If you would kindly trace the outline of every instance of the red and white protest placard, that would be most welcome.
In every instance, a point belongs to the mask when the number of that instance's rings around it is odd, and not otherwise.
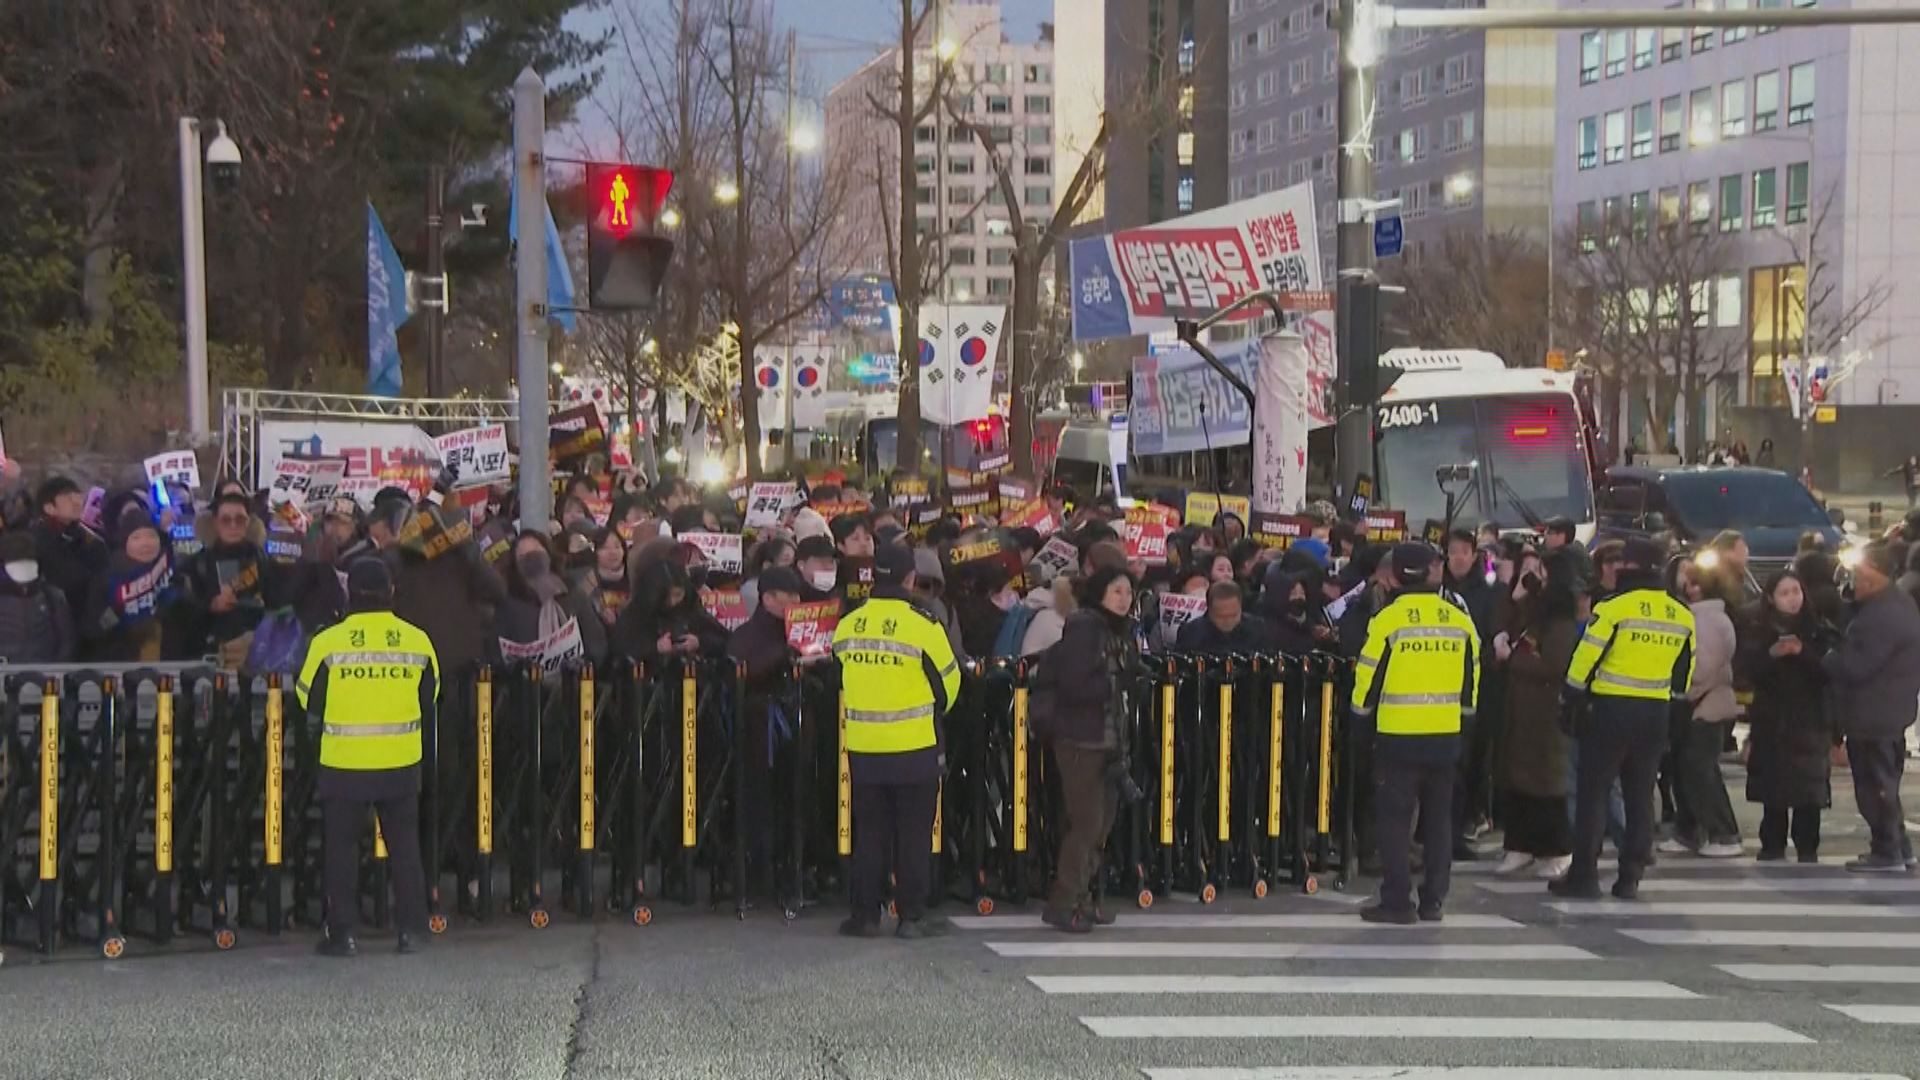
[[[145,460],[144,467],[149,488],[162,482],[180,485],[190,490],[197,490],[201,484],[196,454],[189,450],[176,450],[152,456]]]
[[[785,619],[788,644],[804,659],[824,656],[831,651],[833,637],[839,622],[842,604],[837,598],[818,602],[798,604],[789,607]]]
[[[347,469],[347,461],[338,458],[308,459],[285,457],[276,463],[274,478],[268,494],[268,506],[276,508],[288,502],[300,507],[332,499],[339,491]]]
[[[507,480],[511,476],[506,428],[504,424],[490,424],[453,432],[435,438],[434,442],[443,466],[453,474],[455,488],[492,483]]]
[[[545,671],[556,671],[569,661],[584,658],[584,645],[577,619],[569,618],[564,625],[544,638],[533,642],[521,643],[498,639],[503,657],[508,663],[525,662],[537,663]]]
[[[694,544],[701,552],[713,572],[737,574],[743,571],[743,538],[738,534],[697,531],[680,534],[678,539]]]
[[[757,529],[776,526],[783,512],[801,501],[797,483],[790,481],[780,482],[758,482],[753,484],[748,499],[744,521],[745,527]]]
[[[751,614],[743,597],[738,590],[704,590],[701,595],[704,608],[730,633],[747,621]]]
[[[1036,556],[1033,562],[1036,575],[1045,583],[1062,574],[1071,574],[1079,564],[1079,553],[1074,544],[1062,537],[1054,536],[1048,540]]]
[[[1165,564],[1167,557],[1168,527],[1160,522],[1143,523],[1129,521],[1124,524],[1124,537],[1128,557],[1150,565]]]
[[[1158,597],[1161,627],[1166,640],[1171,641],[1175,633],[1187,623],[1204,616],[1208,604],[1205,594],[1191,595],[1169,592]]]

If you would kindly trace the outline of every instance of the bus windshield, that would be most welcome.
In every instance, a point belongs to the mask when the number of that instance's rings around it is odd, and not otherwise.
[[[1573,398],[1565,393],[1385,402],[1377,415],[1377,454],[1380,471],[1380,505],[1404,511],[1412,529],[1446,518],[1446,497],[1435,479],[1436,469],[1457,465],[1475,465],[1474,481],[1449,485],[1456,493],[1455,524],[1466,528],[1489,522],[1500,528],[1529,528],[1561,515],[1579,524],[1593,519],[1591,478],[1580,443],[1577,413]]]

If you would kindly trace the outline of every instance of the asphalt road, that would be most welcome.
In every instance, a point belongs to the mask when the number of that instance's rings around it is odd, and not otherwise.
[[[1033,909],[977,919],[954,912],[954,932],[932,942],[846,941],[833,933],[838,911],[812,909],[791,925],[760,911],[746,920],[665,906],[649,928],[559,918],[543,932],[515,923],[456,925],[423,956],[398,957],[376,936],[351,963],[313,957],[310,937],[247,935],[231,954],[186,944],[161,953],[136,939],[120,962],[100,962],[76,947],[43,964],[14,947],[0,973],[0,1078],[455,1077],[700,1080],[707,1078],[974,1078],[1220,1080],[1461,1077],[1720,1080],[1721,1076],[1913,1076],[1920,1067],[1920,876],[1853,876],[1833,864],[1859,847],[1858,824],[1835,812],[1825,866],[1666,858],[1651,875],[1644,903],[1559,906],[1534,879],[1493,879],[1484,862],[1457,874],[1445,924],[1412,928],[1364,927],[1353,914],[1361,896],[1227,895],[1208,908],[1174,897],[1086,938],[1037,930]]]

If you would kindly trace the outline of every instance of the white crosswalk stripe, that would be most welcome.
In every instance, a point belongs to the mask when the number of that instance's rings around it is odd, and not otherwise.
[[[1125,917],[1124,925],[1127,930],[1318,930],[1412,932],[1436,929],[1430,924],[1407,926],[1365,923],[1352,913],[1245,915],[1144,913]],[[968,916],[949,920],[956,929],[1003,932],[1048,929],[1040,916]],[[1500,916],[1459,915],[1448,917],[1443,926],[1448,930],[1522,930],[1522,924]]]
[[[1524,997],[1557,998],[1694,999],[1700,995],[1668,983],[1642,980],[1591,980],[1569,979],[1310,976],[1165,975],[1126,975],[1118,976],[1030,976],[1028,981],[1047,994],[1157,994],[1180,995],[1227,994],[1289,994]]]
[[[1920,905],[1880,905],[1853,903],[1820,904],[1816,903],[1721,902],[1627,902],[1608,901],[1559,901],[1546,904],[1547,908],[1569,915],[1623,918],[1707,917],[1718,918],[1814,918],[1909,919],[1920,918]]]
[[[1110,1038],[1312,1038],[1575,1040],[1621,1040],[1643,1042],[1805,1044],[1814,1040],[1771,1023],[1748,1021],[1676,1021],[1546,1017],[1409,1016],[1388,1014],[1345,1016],[1083,1016],[1082,1023],[1098,1036]]]
[[[1303,1067],[1232,1067],[1162,1068],[1145,1070],[1149,1080],[1753,1080],[1760,1076],[1768,1080],[1907,1080],[1898,1074],[1870,1074],[1855,1072],[1772,1072],[1761,1074],[1743,1071],[1666,1069],[1621,1069],[1478,1065],[1457,1067],[1341,1066]]]
[[[1001,957],[1023,959],[1161,959],[1263,960],[1339,960],[1495,962],[1596,961],[1600,958],[1585,950],[1565,945],[1373,944],[1275,942],[1156,941],[1113,937],[1096,941],[1069,941],[1051,940],[987,942],[987,947]]]
[[[1876,949],[1920,949],[1920,933],[1910,932],[1818,931],[1694,930],[1639,929],[1620,929],[1622,934],[1649,944],[1661,946],[1749,946],[1793,948]]]
[[[1851,875],[1847,877],[1799,877],[1777,876],[1728,879],[1723,878],[1701,879],[1666,877],[1650,877],[1640,883],[1640,893],[1808,893],[1831,894],[1862,893],[1920,893],[1920,877],[1905,876],[1863,877]],[[1474,883],[1477,888],[1496,893],[1518,895],[1538,892],[1545,899],[1551,898],[1544,883],[1536,881],[1479,881]]]
[[[1824,1007],[1862,1022],[1874,1024],[1920,1025],[1920,1006],[1878,1005],[1871,1004],[1839,1005],[1829,1004]]]
[[[1718,969],[1739,979],[1760,982],[1789,982],[1867,984],[1907,984],[1920,985],[1920,965],[1873,965],[1851,964],[1823,965],[1797,964],[1718,964]]]

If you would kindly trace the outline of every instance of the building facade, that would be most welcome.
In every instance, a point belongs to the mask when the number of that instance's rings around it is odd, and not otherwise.
[[[1003,32],[998,2],[948,0],[929,21],[916,55],[916,95],[924,98],[940,63],[952,66],[952,91],[946,96],[972,122],[984,126],[1008,163],[1022,214],[1032,220],[1052,213],[1058,179],[1055,167],[1055,82],[1053,41],[1045,34],[1037,43],[1010,42]],[[915,130],[916,200],[921,231],[940,235],[944,294],[950,301],[1010,302],[1013,289],[1011,217],[1004,194],[978,138],[955,117],[935,110]],[[890,104],[899,97],[899,55],[896,49],[883,52],[830,90],[825,106],[826,152],[850,182],[842,218],[853,232],[849,272],[887,272],[889,232],[898,228],[900,134],[893,120],[876,112],[868,96]]]
[[[1860,360],[1850,379],[1829,388],[1826,399],[1840,408],[1920,403],[1920,363],[1911,359],[1911,345],[1920,329],[1920,287],[1901,271],[1920,255],[1920,209],[1898,197],[1901,179],[1920,175],[1920,28],[1827,26],[1785,30],[1758,28],[1609,30],[1562,35],[1556,122],[1559,142],[1553,169],[1555,222],[1583,250],[1625,243],[1658,243],[1678,230],[1713,248],[1711,281],[1695,291],[1690,308],[1717,338],[1724,361],[1699,412],[1683,420],[1694,430],[1719,435],[1730,429],[1737,406],[1786,408],[1782,361],[1850,354]],[[1720,0],[1727,8],[1813,6],[1810,0]],[[1661,0],[1605,0],[1605,7],[1672,8]],[[1565,7],[1602,6],[1595,0],[1564,0]]]
[[[1442,231],[1521,230],[1544,241],[1549,217],[1544,178],[1551,153],[1555,56],[1549,34],[1394,29],[1390,31],[1368,85],[1375,107],[1370,143],[1375,175],[1375,198],[1399,198],[1408,258],[1415,261]],[[1328,13],[1336,0],[1229,0],[1229,197],[1235,201],[1304,182],[1314,183],[1327,273],[1332,273],[1337,159],[1339,56]],[[1400,7],[1477,7],[1455,0],[1415,0]]]

